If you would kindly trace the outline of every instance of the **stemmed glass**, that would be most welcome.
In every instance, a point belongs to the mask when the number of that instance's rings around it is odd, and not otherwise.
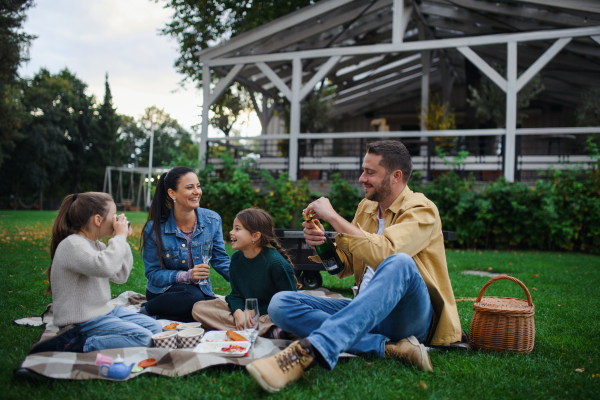
[[[245,300],[245,316],[244,329],[250,340],[252,349],[255,340],[258,335],[259,331],[259,309],[258,302],[256,298],[249,298]]]
[[[208,265],[208,264],[212,257],[212,243],[206,243],[208,244],[203,244],[202,249],[202,259],[204,264]],[[208,278],[204,278],[204,279],[199,280],[198,284],[201,285],[207,285],[208,283]]]

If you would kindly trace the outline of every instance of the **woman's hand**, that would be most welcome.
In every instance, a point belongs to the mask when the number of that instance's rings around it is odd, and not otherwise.
[[[245,313],[243,310],[239,309],[234,312],[233,316],[235,320],[236,328],[238,330],[244,330],[245,328],[245,323],[244,325],[245,317]],[[254,326],[254,323],[251,318],[248,318],[247,325],[248,327]]]
[[[128,225],[127,221],[127,217],[123,214],[117,217],[116,213],[114,216],[113,214],[113,225],[114,235],[121,235],[127,237],[131,234],[131,229]]]
[[[244,330],[244,326],[245,314],[243,310],[239,309],[234,312],[233,316],[235,320],[236,329],[239,330]]]
[[[192,278],[194,281],[198,281],[202,279],[206,279],[209,277],[210,271],[210,266],[206,264],[198,264],[200,265],[195,265],[193,269],[192,270]]]

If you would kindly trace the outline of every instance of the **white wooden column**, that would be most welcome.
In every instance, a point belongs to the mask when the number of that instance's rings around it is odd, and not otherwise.
[[[289,148],[288,171],[290,180],[295,181],[298,179],[298,136],[300,132],[300,128],[301,98],[300,94],[302,87],[302,64],[300,58],[294,58],[293,63],[291,95],[290,133]]]
[[[202,80],[203,84],[203,94],[202,117],[201,139],[200,139],[198,160],[200,164],[206,155],[207,157],[208,141],[209,111],[210,107],[210,96],[211,94],[210,89],[211,77],[210,68],[205,63],[203,66]],[[204,167],[200,166],[201,170]]]
[[[392,44],[398,44],[403,42],[404,30],[407,23],[403,21],[404,17],[404,0],[393,0],[393,14],[392,37]]]
[[[420,127],[421,131],[426,131],[426,124],[425,117],[426,117],[429,104],[429,91],[430,73],[430,69],[431,51],[422,51],[421,54],[422,68],[421,91],[421,120]],[[428,150],[428,145],[422,145],[420,148],[420,156],[427,156]],[[429,140],[426,137],[421,137],[421,141]]]
[[[516,133],[517,113],[517,43],[513,41],[507,43],[507,75],[506,79],[507,83],[506,90],[506,135],[504,153],[504,173],[505,179],[509,182],[514,182],[515,176]]]

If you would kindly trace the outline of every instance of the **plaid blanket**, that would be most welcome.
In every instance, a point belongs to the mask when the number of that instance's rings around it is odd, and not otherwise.
[[[181,376],[213,366],[229,364],[243,367],[257,359],[274,355],[289,345],[290,341],[265,339],[258,337],[248,356],[235,358],[221,356],[214,354],[202,354],[196,353],[191,349],[179,349],[175,350],[159,348],[127,348],[104,350],[100,353],[114,358],[119,354],[123,357],[127,366],[149,358],[157,359],[157,365],[136,373],[131,373],[127,379],[131,379],[143,374],[149,373],[166,376]],[[70,379],[75,380],[98,379],[108,379],[101,374],[95,360],[98,352],[82,353],[53,352],[28,355],[14,371],[15,375],[30,377],[43,377],[55,379]],[[50,304],[42,317],[24,318],[14,321],[16,324],[38,326],[45,323],[45,328],[38,341],[46,340],[56,335],[59,329],[52,322],[52,305]],[[145,301],[145,296],[128,290],[109,302],[115,306],[119,305],[129,309],[139,309],[139,305]],[[306,293],[321,297],[344,298],[340,294],[322,288]],[[348,353],[343,357],[350,357]]]

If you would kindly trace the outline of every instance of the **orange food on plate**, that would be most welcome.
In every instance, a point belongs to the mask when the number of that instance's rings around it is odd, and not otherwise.
[[[139,366],[143,368],[147,368],[153,366],[154,366],[157,364],[157,360],[154,358],[148,358],[150,359],[146,359],[139,362],[138,365]]]
[[[221,351],[224,352],[245,352],[246,350],[246,348],[242,346],[235,345],[231,345],[228,347],[221,348]]]
[[[176,328],[179,324],[180,323],[173,322],[169,324],[164,327],[164,329],[171,330],[176,329]]]
[[[241,335],[235,332],[231,331],[227,331],[226,334],[231,340],[236,341],[248,341],[248,339]]]

